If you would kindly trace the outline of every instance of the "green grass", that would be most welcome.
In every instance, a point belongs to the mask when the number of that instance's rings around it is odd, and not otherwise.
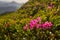
[[[1,40],[26,40],[27,39],[27,40],[35,40],[36,39],[36,40],[39,40],[40,39],[40,40],[43,40],[44,39],[44,40],[60,40],[60,0],[34,0],[35,1],[31,0],[22,6],[20,9],[14,12],[6,13],[6,14],[2,14],[2,15],[0,15],[0,30],[2,30],[0,31],[0,38]],[[53,27],[51,28],[51,30],[37,30],[37,31],[35,31],[33,30],[33,31],[30,31],[30,30],[26,31],[23,30],[23,27],[25,24],[29,24],[29,23],[31,19],[34,19],[37,18],[39,15],[44,23],[45,21],[51,21],[53,23]],[[48,8],[48,5],[52,3],[54,5],[54,7],[52,7],[52,9],[50,9]],[[36,32],[37,32],[37,34],[39,34],[38,36],[36,36]],[[32,16],[32,18],[29,17]],[[40,33],[40,34],[39,33]],[[40,38],[39,38],[40,37]],[[37,39],[36,38],[37,38]]]

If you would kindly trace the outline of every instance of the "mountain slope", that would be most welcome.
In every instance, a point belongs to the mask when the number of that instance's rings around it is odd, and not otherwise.
[[[36,40],[60,40],[60,0],[29,0],[30,1],[23,5],[20,9],[14,12],[10,12],[2,15],[0,15],[0,29],[1,31],[0,31],[0,38],[2,40],[2,39],[5,40],[6,39],[6,40],[12,40],[13,39],[13,40],[35,40],[36,39]],[[30,27],[29,27],[30,25],[29,25],[31,20],[32,20],[31,24],[33,26],[34,29],[33,30],[30,30]],[[52,22],[53,25],[52,28],[50,26]],[[37,28],[35,26],[36,26],[35,24],[37,23],[38,25],[37,25]],[[40,20],[40,22],[37,22],[37,20]],[[40,18],[36,19],[37,17],[40,17]],[[45,29],[45,27],[49,29]],[[23,30],[23,27],[24,27],[24,30]],[[43,25],[44,23],[45,25]],[[26,25],[25,27],[24,25]],[[44,28],[42,28],[44,26]],[[42,23],[42,26],[41,26]],[[41,19],[40,19],[41,18]],[[49,25],[49,26],[48,25]],[[28,26],[28,27],[27,26]],[[41,29],[40,28],[41,28]],[[35,30],[36,29],[36,30]]]

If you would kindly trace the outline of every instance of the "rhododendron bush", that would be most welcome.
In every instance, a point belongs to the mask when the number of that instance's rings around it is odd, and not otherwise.
[[[23,30],[27,32],[31,33],[33,34],[27,34],[29,35],[33,36],[32,35],[37,38],[34,39],[38,40],[41,40],[40,35],[41,35],[40,32],[42,31],[43,32],[47,30],[51,30],[53,26],[53,23],[51,22],[47,22],[49,21],[42,22],[40,17],[35,18],[37,19],[32,19],[31,18],[30,23],[26,24],[23,28]],[[45,39],[44,38],[44,40],[45,40]]]
[[[37,19],[35,19],[31,20],[29,26],[30,30],[33,30],[35,28],[36,29],[40,29],[38,28],[43,29],[51,29],[52,25],[53,26],[52,22],[50,22],[46,21],[45,23],[41,22],[41,20],[39,16]],[[23,29],[26,30],[28,30],[28,25],[26,24]]]
[[[60,0],[30,0],[25,4],[20,8],[20,9],[15,12],[8,13],[0,15],[0,40],[60,40]]]

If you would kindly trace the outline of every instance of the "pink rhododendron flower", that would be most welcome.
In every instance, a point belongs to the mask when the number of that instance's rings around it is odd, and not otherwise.
[[[46,22],[42,25],[44,29],[45,28],[48,29],[52,27],[53,24],[52,23],[47,21],[48,22]]]
[[[34,27],[36,23],[35,19],[34,21],[33,19],[30,23],[30,29],[32,30]]]
[[[39,28],[38,24],[37,23],[41,20],[40,17],[37,17],[37,19],[31,20],[30,23],[30,29],[33,29],[34,27]]]
[[[28,30],[28,25],[26,24],[23,28],[24,30]]]
[[[47,22],[49,21],[46,22],[44,23],[49,25],[47,26],[52,26],[53,25],[52,22]]]
[[[36,24],[36,28],[41,28],[41,24]]]
[[[37,20],[38,22],[42,20],[41,19],[40,17],[37,17]]]
[[[29,23],[34,25],[35,24],[34,20],[30,20],[32,21]]]
[[[34,27],[32,26],[30,26],[30,30],[33,30]]]
[[[35,24],[39,22],[37,19],[34,19]]]
[[[31,26],[35,26],[33,25],[37,24],[38,21],[36,20],[32,20],[30,23]]]
[[[34,27],[34,24],[30,23],[30,27]]]

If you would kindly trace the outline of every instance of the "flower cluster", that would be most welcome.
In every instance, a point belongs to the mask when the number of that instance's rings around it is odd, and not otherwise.
[[[26,24],[23,28],[24,30],[28,30],[28,25]]]
[[[37,17],[37,18],[30,21],[29,28],[31,30],[40,28],[41,29],[49,29],[53,26],[52,22],[49,22],[47,21],[43,23],[42,22],[40,17]],[[28,25],[25,25],[24,28],[24,30],[28,30]]]
[[[38,16],[37,19],[31,20],[30,23],[30,29],[32,30],[34,28],[39,28],[38,25],[38,24],[41,20],[40,16],[39,18]]]
[[[50,22],[47,21],[41,25],[44,27],[42,28],[49,29],[51,28],[53,24]]]

